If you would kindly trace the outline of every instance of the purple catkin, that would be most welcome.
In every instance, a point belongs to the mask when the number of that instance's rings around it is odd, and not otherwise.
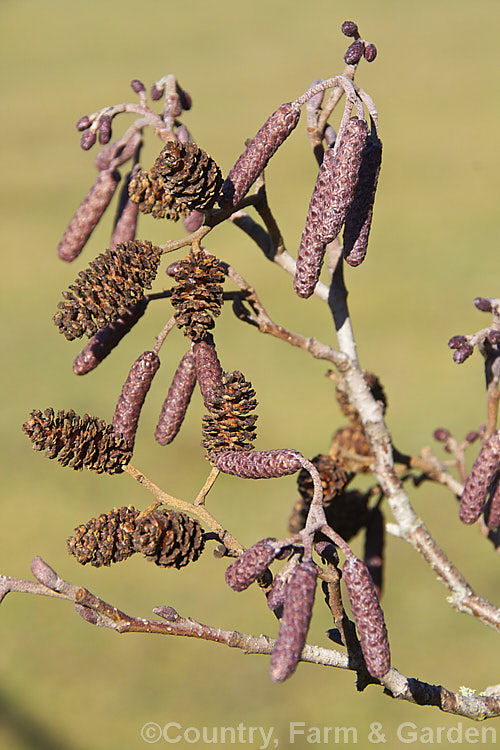
[[[300,117],[300,109],[289,102],[280,106],[265,122],[254,137],[249,141],[245,150],[240,156],[230,171],[222,186],[222,197],[219,204],[224,208],[230,208],[236,206],[246,194],[250,188],[276,151],[297,125]]]
[[[370,511],[369,519],[366,526],[364,546],[364,562],[372,578],[378,598],[382,593],[383,580],[384,552],[385,533],[384,516],[377,506]]]
[[[270,609],[275,612],[283,607],[286,596],[287,587],[287,583],[283,578],[278,575],[274,579],[267,595],[267,604]]]
[[[276,538],[266,538],[259,541],[240,555],[227,569],[225,575],[226,582],[233,590],[240,592],[244,590],[264,574],[270,563],[274,560],[276,553]]]
[[[346,558],[342,571],[344,581],[347,588],[353,616],[357,627],[361,648],[368,672],[375,678],[380,679],[390,670],[390,650],[386,627],[382,610],[379,603],[374,583],[366,565],[359,559],[352,555]]]
[[[196,375],[200,388],[205,406],[209,410],[213,394],[215,389],[220,388],[222,384],[222,369],[218,359],[212,335],[207,335],[205,339],[195,342],[192,349],[193,350]]]
[[[141,169],[137,164],[132,171],[128,174],[121,188],[118,202],[118,206],[114,222],[113,230],[110,242],[110,248],[115,248],[118,244],[128,242],[135,239],[139,209],[138,204],[131,201],[128,195],[128,189],[130,181],[135,174]]]
[[[313,292],[320,275],[326,246],[338,236],[354,196],[359,174],[362,153],[368,136],[367,122],[356,117],[352,117],[347,124],[342,135],[336,151],[329,149],[325,152],[311,199],[298,253],[294,287],[299,297],[308,298]]]
[[[464,524],[471,524],[477,521],[487,500],[488,495],[499,468],[500,460],[500,431],[494,432],[483,446],[468,476],[461,496],[459,517]]]
[[[160,359],[155,351],[145,351],[134,363],[124,384],[116,407],[113,419],[113,430],[122,435],[131,450],[134,443],[140,413],[154,376],[160,365]]]
[[[497,529],[500,525],[500,483],[498,475],[495,481],[495,485],[490,498],[488,510],[486,516],[486,521],[487,527],[491,530]]]
[[[287,587],[279,633],[271,655],[270,670],[270,677],[273,682],[282,682],[293,674],[299,661],[301,653],[305,644],[311,618],[316,586],[317,574],[317,569],[312,561],[304,561],[296,566]]]
[[[193,352],[191,348],[183,357],[175,373],[166,398],[162,407],[155,433],[155,439],[161,445],[166,445],[172,442],[176,436],[183,422],[196,382],[196,372]]]
[[[83,375],[95,369],[111,352],[144,314],[148,303],[146,298],[144,298],[130,309],[127,314],[123,315],[115,322],[110,324],[96,333],[89,341],[82,351],[78,354],[73,363],[73,372],[77,375]]]
[[[61,259],[68,262],[75,260],[79,255],[108,206],[114,194],[120,178],[119,173],[115,170],[105,170],[100,172],[94,184],[78,208],[66,229],[57,249],[58,254]]]
[[[344,245],[344,257],[347,263],[352,266],[357,266],[365,259],[369,235],[371,227],[375,197],[381,165],[382,153],[382,145],[372,125],[372,130],[363,150],[359,172],[359,176],[352,203],[349,208],[345,220],[344,233],[343,237]]]
[[[298,451],[291,449],[277,449],[279,450],[259,451],[226,451],[211,454],[210,459],[215,466],[223,472],[245,478],[259,479],[280,477],[295,473],[302,468],[304,458]]]

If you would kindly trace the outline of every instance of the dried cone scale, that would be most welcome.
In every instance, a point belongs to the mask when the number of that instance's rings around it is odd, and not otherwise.
[[[59,303],[54,322],[64,336],[70,341],[85,335],[90,337],[125,315],[130,308],[142,300],[145,289],[150,288],[157,274],[162,252],[160,248],[146,241],[131,241],[120,245],[97,256],[79,275],[68,291],[63,292],[63,301]]]
[[[204,541],[203,530],[199,522],[183,513],[164,509],[159,509],[139,517],[136,523],[133,542],[135,551],[139,552],[147,559],[162,567],[174,567],[178,569],[199,558],[204,548]]]
[[[222,186],[222,198],[219,203],[224,209],[236,206],[239,202],[243,198],[276,151],[297,125],[300,118],[300,109],[292,103],[284,103],[265,122],[254,137],[249,141],[246,148],[230,171]]]
[[[337,150],[330,149],[325,152],[311,199],[298,254],[294,286],[296,292],[300,297],[307,298],[312,294],[320,275],[326,246],[336,238],[340,232],[348,210],[353,200],[358,179],[363,150],[368,136],[368,128],[365,121],[357,117],[351,117],[341,135]]]
[[[134,554],[133,537],[136,520],[140,512],[131,506],[127,507],[116,508],[75,528],[75,534],[67,539],[68,552],[73,555],[80,564],[84,565],[90,563],[93,567],[108,566],[112,563],[119,562]]]
[[[201,250],[194,253],[192,249],[187,258],[175,263],[171,274],[177,283],[172,289],[171,300],[172,305],[175,309],[175,318],[177,326],[193,341],[199,341],[205,338],[208,331],[214,328],[215,323],[214,318],[220,315],[223,299],[223,292],[222,283],[225,279],[225,274],[221,262],[215,257]]]
[[[166,218],[176,221],[181,217],[187,216],[192,209],[205,210],[211,208],[219,195],[222,179],[219,167],[211,157],[194,143],[174,140],[168,142],[161,151],[149,174],[142,169],[132,177],[129,188],[130,199],[138,205],[141,212],[152,214],[154,218]]]
[[[79,255],[108,206],[116,190],[120,177],[116,170],[108,169],[99,172],[96,181],[78,208],[65,231],[63,236],[58,246],[58,254],[61,259],[68,262],[75,260]]]
[[[101,473],[113,474],[122,472],[124,467],[131,460],[131,451],[125,439],[114,431],[112,426],[99,419],[86,415],[82,418],[72,410],[55,412],[51,407],[42,412],[33,409],[28,420],[23,426],[23,430],[32,442],[34,450],[45,451],[45,456],[50,459],[56,459],[62,465],[78,470],[85,468]]]

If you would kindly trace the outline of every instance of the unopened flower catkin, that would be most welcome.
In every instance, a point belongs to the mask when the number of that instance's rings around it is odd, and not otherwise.
[[[466,524],[471,524],[477,521],[487,500],[488,493],[500,467],[500,431],[494,432],[483,446],[467,478],[461,498],[459,516],[461,521]]]
[[[270,667],[270,677],[273,682],[282,682],[293,674],[299,661],[301,653],[305,644],[311,618],[315,594],[317,575],[317,569],[312,561],[305,561],[297,565],[286,588],[286,596],[283,607],[283,613],[280,624],[279,634],[272,652]]]
[[[135,361],[123,386],[115,411],[113,419],[113,427],[116,432],[122,435],[132,450],[135,439],[139,417],[147,394],[151,385],[154,376],[158,370],[160,363],[157,353],[153,351],[146,351]]]
[[[300,109],[292,103],[284,103],[265,122],[254,137],[249,141],[245,150],[238,159],[228,175],[222,186],[222,198],[219,202],[223,208],[234,207],[243,198],[276,151],[297,125],[300,117]]]
[[[161,445],[166,445],[172,442],[178,433],[184,419],[196,382],[196,371],[193,352],[190,348],[181,360],[175,373],[167,395],[163,404],[155,432],[155,439]]]
[[[362,651],[368,672],[375,678],[380,679],[390,670],[390,651],[387,631],[383,614],[372,578],[365,564],[352,554],[345,561],[342,569],[343,579],[346,585],[353,615],[357,628]]]
[[[100,171],[94,184],[78,208],[66,229],[57,249],[59,257],[65,261],[70,262],[76,259],[84,247],[112,199],[120,179],[119,173],[112,169]]]

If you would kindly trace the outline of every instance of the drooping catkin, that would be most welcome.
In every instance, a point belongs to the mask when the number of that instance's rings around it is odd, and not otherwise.
[[[193,353],[197,379],[205,406],[208,408],[213,396],[214,389],[220,387],[222,380],[222,369],[217,354],[213,337],[208,333],[204,339],[194,343],[192,349]]]
[[[283,613],[280,624],[279,634],[272,652],[270,666],[270,677],[273,682],[282,682],[293,674],[299,661],[301,653],[305,644],[312,614],[317,578],[317,569],[312,561],[304,561],[296,565],[286,589],[286,596],[283,607]]]
[[[143,298],[145,289],[150,288],[156,276],[161,257],[162,250],[149,242],[136,240],[122,244],[97,256],[86,269],[82,270],[75,281],[63,295],[63,301],[58,304],[58,310],[53,319],[55,324],[69,341],[84,336],[91,336],[126,314],[128,310]]]
[[[144,314],[148,303],[147,299],[144,298],[132,307],[122,316],[115,321],[99,331],[92,337],[82,351],[78,354],[73,363],[73,372],[77,375],[83,375],[95,369],[111,352]]]
[[[56,414],[51,407],[42,412],[34,409],[22,429],[32,442],[34,450],[45,451],[45,456],[50,459],[56,459],[62,465],[78,470],[85,468],[101,473],[113,474],[122,472],[124,467],[131,460],[131,449],[121,434],[115,433],[113,427],[102,420],[85,414],[82,418],[72,410],[67,411],[59,410]]]
[[[500,527],[500,479],[497,475],[492,488],[487,508],[487,512],[485,514],[486,525],[490,530],[494,530]]]
[[[294,285],[295,290],[299,297],[307,298],[312,294],[320,275],[326,246],[337,237],[342,227],[348,210],[353,200],[358,178],[362,154],[368,134],[368,129],[365,121],[357,117],[351,117],[341,136],[337,150],[330,149],[325,152],[311,199],[298,254]]]
[[[494,432],[483,446],[467,478],[461,498],[459,518],[464,524],[471,524],[477,521],[487,500],[488,494],[500,466],[500,431]]]
[[[265,451],[229,451],[210,454],[210,460],[221,471],[244,478],[250,478],[257,479],[282,477],[297,472],[303,466],[303,456],[298,451],[291,449],[280,449]]]
[[[251,547],[246,550],[233,562],[229,566],[226,571],[225,576],[226,583],[234,590],[240,592],[246,589],[255,581],[263,575],[269,565],[277,555],[276,538],[266,538],[259,541]]]
[[[114,194],[120,179],[119,173],[112,169],[100,171],[94,184],[76,211],[66,229],[57,249],[58,254],[61,259],[68,262],[75,260],[79,255],[108,206]]]
[[[130,200],[128,193],[129,184],[132,178],[139,170],[139,166],[137,165],[127,176],[120,192],[119,201],[114,223],[114,226],[110,241],[110,247],[113,248],[122,243],[131,241],[135,239],[139,210],[138,204]]]
[[[166,445],[172,442],[178,433],[184,419],[196,382],[196,371],[193,352],[191,348],[183,357],[176,371],[161,410],[155,433],[155,439],[161,445]]]
[[[374,507],[370,512],[366,526],[363,557],[365,563],[374,583],[377,595],[380,599],[383,585],[384,551],[385,533],[384,517],[379,507]]]
[[[346,559],[342,569],[343,579],[346,585],[353,615],[357,628],[361,647],[368,672],[375,678],[380,679],[387,673],[390,667],[390,649],[384,617],[372,578],[366,566],[360,559],[351,554]]]
[[[256,134],[248,143],[245,150],[240,156],[230,171],[222,186],[222,196],[220,203],[223,208],[234,207],[243,198],[276,151],[297,125],[300,117],[300,109],[291,103],[284,103],[269,117]]]
[[[123,386],[115,411],[113,419],[113,427],[116,432],[122,435],[132,450],[134,443],[138,422],[143,405],[153,379],[160,365],[160,359],[155,351],[146,351],[135,361]]]
[[[343,252],[346,262],[353,267],[358,265],[365,259],[372,220],[375,197],[382,159],[382,143],[379,139],[373,124],[362,154],[359,176],[352,203],[346,215],[343,237]]]

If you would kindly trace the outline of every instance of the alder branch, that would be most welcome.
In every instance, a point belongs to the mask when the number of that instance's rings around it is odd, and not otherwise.
[[[181,617],[171,606],[158,606],[152,611],[163,620],[139,618],[129,615],[95,595],[84,587],[74,585],[64,580],[40,557],[35,557],[30,566],[37,581],[32,581],[0,576],[0,602],[10,593],[26,593],[52,597],[73,602],[77,613],[86,621],[98,627],[104,627],[121,634],[130,632],[190,637],[222,644],[239,649],[246,654],[271,654],[276,641],[266,635],[256,636],[233,630],[225,630],[200,623],[193,619]],[[417,679],[405,677],[392,667],[382,680],[368,679],[365,684],[382,684],[387,696],[421,705],[434,706],[445,712],[477,720],[500,716],[500,695],[473,695],[454,693],[439,685],[433,685]],[[359,672],[363,665],[353,657],[332,649],[306,644],[300,656],[302,662]]]

